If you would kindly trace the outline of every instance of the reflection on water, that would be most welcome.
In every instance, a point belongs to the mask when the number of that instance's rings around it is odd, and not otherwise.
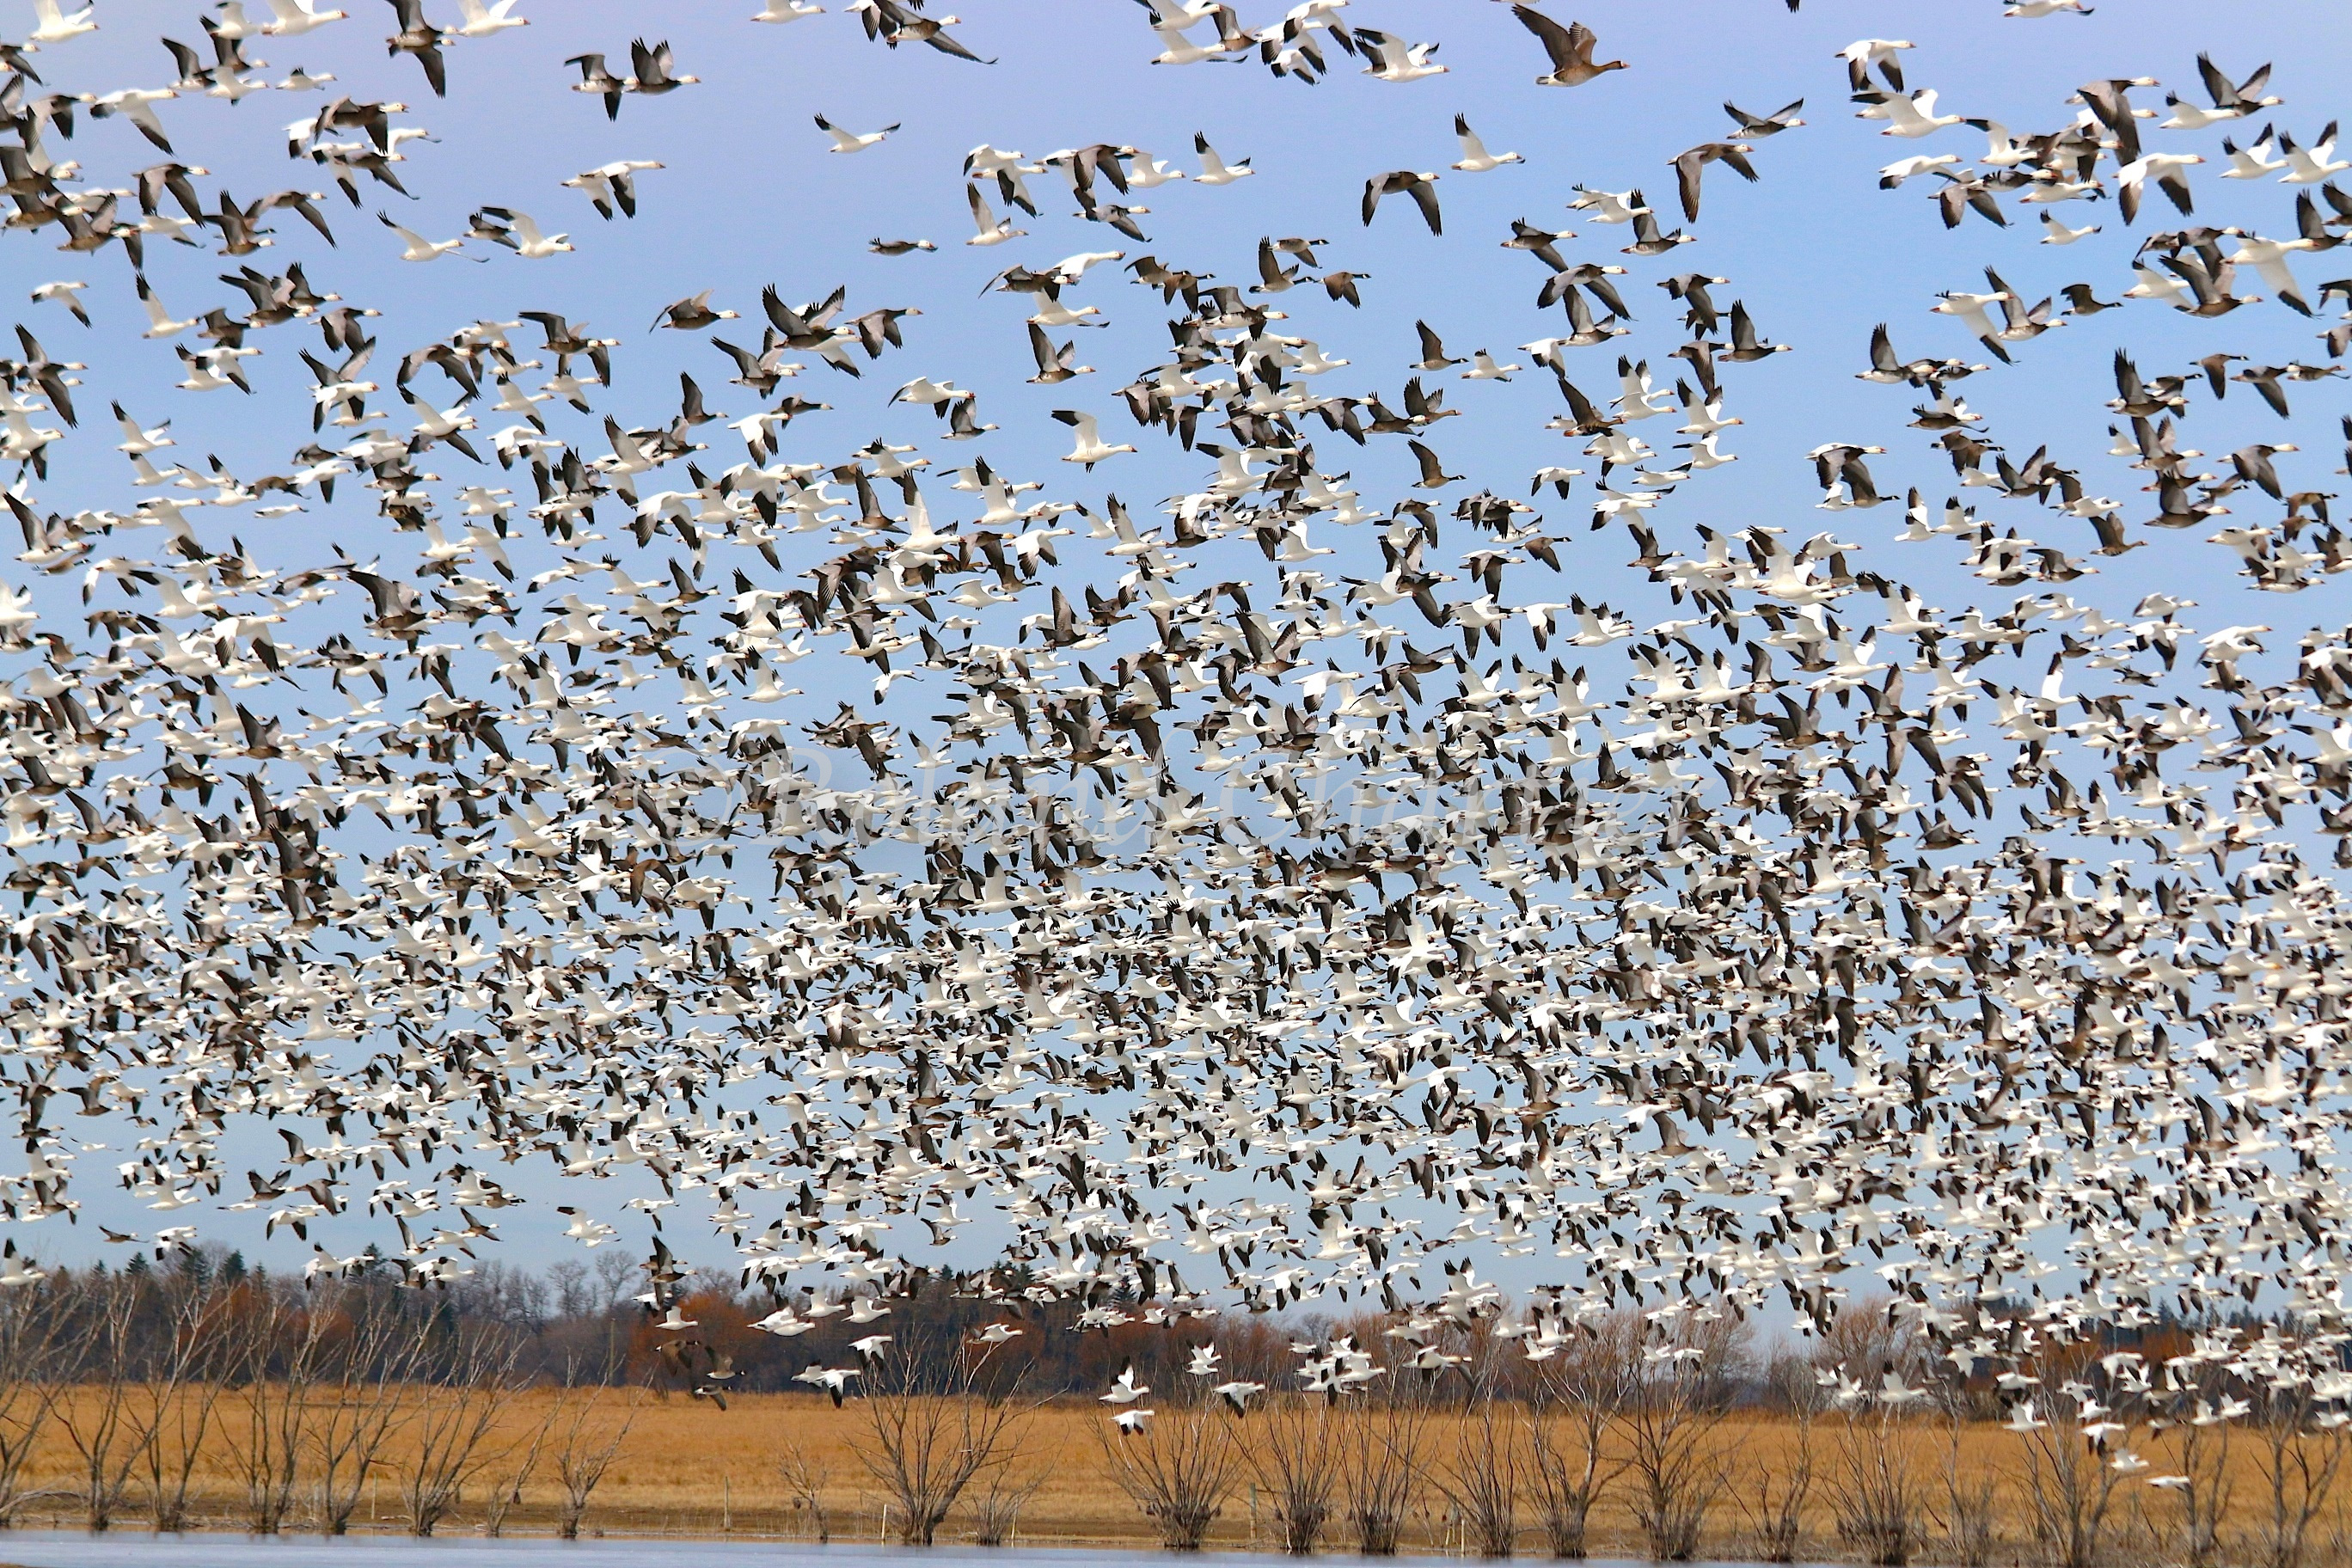
[[[707,1568],[712,1564],[758,1564],[760,1568],[833,1568],[882,1561],[1000,1564],[1003,1568],[1041,1562],[1056,1568],[1125,1568],[1171,1561],[1166,1553],[1147,1551],[1080,1548],[991,1550],[950,1546],[917,1551],[852,1545],[815,1546],[804,1542],[634,1539],[581,1540],[352,1537],[336,1540],[310,1537],[257,1538],[226,1533],[165,1536],[120,1531],[101,1536],[49,1531],[0,1532],[0,1564],[29,1568],[537,1568],[557,1563],[652,1568]],[[1203,1564],[1269,1564],[1282,1561],[1267,1554],[1211,1553],[1188,1560]],[[1400,1568],[1444,1559],[1380,1559],[1382,1568]],[[1336,1568],[1367,1560],[1326,1555],[1315,1561]],[[1586,1568],[1634,1568],[1595,1559]]]
[[[926,1551],[900,1551],[867,1545],[814,1546],[805,1542],[635,1539],[583,1540],[352,1537],[331,1540],[316,1537],[257,1538],[226,1533],[164,1536],[126,1531],[100,1535],[26,1531],[0,1533],[0,1564],[36,1568],[539,1568],[559,1563],[616,1568],[707,1568],[732,1563],[764,1568],[835,1568],[882,1560],[991,1564],[1007,1568],[1043,1561],[1057,1568],[1122,1568],[1169,1562],[1167,1554],[1147,1551],[1076,1548],[992,1550],[943,1546]],[[1193,1563],[1269,1564],[1280,1560],[1265,1555],[1206,1553]],[[1385,1559],[1388,1568],[1401,1568],[1414,1559]],[[1344,1564],[1349,1558],[1320,1558],[1318,1563]]]

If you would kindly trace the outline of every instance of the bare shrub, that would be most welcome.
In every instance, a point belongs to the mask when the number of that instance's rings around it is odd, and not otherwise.
[[[86,1527],[96,1532],[110,1528],[125,1499],[131,1476],[147,1446],[134,1396],[139,1370],[139,1321],[142,1290],[137,1276],[85,1276],[60,1304],[75,1321],[66,1356],[75,1396],[57,1404],[58,1424],[73,1453],[75,1471]]]
[[[992,1548],[1006,1546],[1013,1536],[1022,1511],[1044,1483],[1044,1475],[1016,1477],[1000,1470],[977,1490],[971,1506],[973,1544]]]
[[[2231,1473],[2232,1422],[2216,1411],[2227,1407],[2227,1374],[2212,1362],[2199,1362],[2188,1367],[2167,1366],[2165,1414],[2150,1424],[2156,1434],[2168,1434],[2170,1473],[2163,1489],[2173,1513],[2172,1547],[2185,1568],[2211,1568],[2221,1557],[2222,1522],[2230,1513],[2235,1488]]]
[[[186,1276],[160,1290],[152,1310],[155,1321],[141,1373],[131,1391],[138,1429],[143,1437],[141,1466],[146,1480],[151,1523],[158,1532],[178,1532],[189,1528],[189,1495],[218,1404],[226,1391],[227,1300],[192,1277]]]
[[[1438,1486],[1461,1518],[1469,1549],[1484,1559],[1507,1558],[1515,1552],[1517,1531],[1518,1479],[1521,1468],[1515,1423],[1506,1416],[1490,1389],[1475,1389],[1470,1406],[1454,1426],[1452,1451],[1438,1470]]]
[[[26,1489],[27,1464],[45,1437],[68,1375],[72,1330],[67,1289],[43,1281],[0,1292],[0,1530],[12,1526],[20,1509],[47,1493]]]
[[[1271,1495],[1284,1551],[1298,1557],[1311,1554],[1332,1521],[1345,1462],[1339,1438],[1339,1421],[1325,1400],[1310,1395],[1272,1397],[1262,1406],[1263,1417],[1256,1424],[1256,1440],[1244,1447],[1246,1461],[1258,1486]]]
[[[1895,1406],[1882,1400],[1869,1405],[1858,1401],[1850,1406],[1839,1436],[1837,1464],[1830,1484],[1832,1507],[1840,1541],[1874,1568],[1903,1568],[1926,1543],[1925,1506],[1916,1471],[1916,1432]]]
[[[317,1470],[316,1524],[327,1535],[344,1535],[386,1445],[405,1422],[405,1381],[415,1369],[425,1342],[400,1316],[396,1303],[379,1289],[352,1286],[315,1302],[310,1310],[332,1313],[326,1368],[305,1436]]]
[[[2283,1387],[2275,1384],[2258,1394],[2252,1433],[2255,1468],[2265,1497],[2254,1543],[2263,1568],[2302,1568],[2309,1552],[2313,1525],[2330,1502],[2347,1452],[2346,1428],[2318,1426],[2315,1418],[2321,1414],[2307,1381]]]
[[[822,1545],[832,1539],[832,1516],[824,1490],[832,1480],[831,1468],[817,1460],[799,1445],[788,1443],[775,1461],[779,1479],[793,1508],[806,1518],[812,1537]]]
[[[1605,1445],[1625,1400],[1633,1360],[1626,1349],[1634,1337],[1633,1321],[1621,1317],[1603,1326],[1583,1331],[1538,1365],[1540,1371],[1528,1423],[1528,1479],[1551,1554],[1566,1560],[1587,1556],[1589,1523],[1594,1505],[1626,1467],[1626,1459],[1608,1457]]]
[[[855,1444],[858,1459],[898,1513],[896,1530],[900,1544],[929,1546],[969,1485],[1017,1458],[1020,1423],[1035,1404],[1019,1397],[1019,1372],[992,1355],[995,1346],[935,1343],[953,1329],[909,1323],[898,1330],[898,1342],[866,1366],[866,1396],[858,1402],[865,1426]]]
[[[1199,1551],[1221,1512],[1244,1464],[1232,1418],[1214,1406],[1192,1405],[1160,1411],[1134,1430],[1100,1427],[1099,1438],[1112,1479],[1156,1526],[1163,1545],[1172,1551]]]
[[[1942,1523],[1950,1557],[1964,1568],[1989,1568],[2000,1545],[1996,1509],[1997,1478],[1968,1469],[1962,1460],[1962,1440],[1967,1419],[1965,1411],[1956,1403],[1948,1413],[1948,1442],[1942,1477],[1946,1517]]]
[[[504,1454],[485,1446],[514,1386],[513,1376],[520,1348],[520,1342],[495,1325],[466,1324],[446,1333],[429,1321],[417,1331],[421,1343],[415,1361],[419,1373],[412,1397],[413,1448],[399,1488],[404,1524],[413,1536],[428,1536],[460,1505],[465,1488]]]
[[[2093,1384],[2096,1365],[2084,1347],[2068,1347],[2071,1353],[2048,1358],[2039,1395],[2044,1411],[2029,1425],[2021,1415],[2016,1427],[2025,1458],[2021,1487],[2027,1500],[2029,1522],[2044,1558],[2056,1568],[2097,1568],[2116,1521],[2116,1495],[2123,1476],[2106,1459],[2113,1439],[2128,1436],[2127,1394],[2109,1378]]]
[[[1707,1518],[1729,1479],[1715,1435],[1726,1414],[1720,1390],[1728,1354],[1717,1324],[1685,1322],[1675,1329],[1654,1331],[1641,1349],[1643,1363],[1634,1374],[1622,1409],[1629,1470],[1633,1479],[1631,1508],[1653,1561],[1688,1562],[1699,1554]]]
[[[1358,1552],[1367,1556],[1394,1555],[1398,1552],[1403,1525],[1418,1495],[1423,1469],[1423,1442],[1428,1414],[1426,1404],[1408,1391],[1391,1389],[1381,1394],[1359,1396],[1349,1407],[1344,1449],[1347,1521]]]
[[[511,1510],[523,1502],[523,1489],[537,1468],[545,1446],[563,1415],[570,1394],[569,1390],[556,1400],[524,1437],[509,1446],[497,1461],[499,1483],[491,1487],[484,1503],[483,1534],[495,1538],[503,1535],[505,1523]]]
[[[245,1528],[256,1534],[275,1534],[283,1529],[293,1510],[313,1391],[327,1355],[330,1313],[303,1310],[274,1293],[256,1289],[243,1294],[243,1310],[235,1317],[225,1352],[226,1369],[238,1384],[234,1408],[225,1423],[232,1467],[243,1489]]]
[[[562,1540],[577,1539],[592,1497],[617,1457],[634,1424],[645,1391],[641,1385],[631,1388],[616,1424],[599,1417],[606,1389],[600,1384],[588,1392],[586,1398],[570,1405],[569,1417],[559,1423],[554,1461],[561,1496],[558,1503],[557,1533]]]
[[[1779,1471],[1760,1461],[1751,1465],[1747,1490],[1734,1494],[1750,1526],[1758,1559],[1767,1563],[1791,1563],[1798,1560],[1802,1545],[1804,1511],[1812,1489],[1814,1466],[1811,1415],[1808,1410],[1799,1415],[1793,1458]]]

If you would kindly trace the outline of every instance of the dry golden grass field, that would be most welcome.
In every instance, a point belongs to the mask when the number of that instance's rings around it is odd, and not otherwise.
[[[823,1395],[743,1394],[724,1413],[687,1396],[638,1396],[627,1436],[589,1507],[583,1534],[810,1537],[814,1521],[779,1475],[778,1458],[797,1451],[824,1477],[821,1495],[835,1542],[878,1541],[886,1530],[883,1496],[857,1458],[867,1420],[857,1401],[836,1411]],[[1117,1486],[1103,1459],[1104,1412],[1089,1402],[1049,1405],[1023,1416],[1012,1478],[1037,1488],[1020,1513],[1017,1541],[1034,1544],[1153,1543],[1151,1523]],[[1895,1429],[1917,1488],[1927,1561],[1957,1561],[1948,1539],[1948,1470],[1991,1489],[1999,1565],[2035,1560],[2019,1438],[1999,1427],[1979,1424],[1958,1430],[1931,1419]],[[1708,1554],[1723,1559],[1755,1556],[1762,1480],[1779,1496],[1804,1451],[1797,1425],[1789,1419],[1727,1418],[1707,1438],[1728,1479],[1706,1528]],[[505,1401],[485,1449],[507,1456],[486,1464],[441,1533],[478,1534],[493,1489],[512,1495],[522,1447],[563,1395],[536,1389]],[[2179,1562],[2176,1498],[2132,1478],[2116,1489],[2113,1529],[2117,1560]],[[1460,1454],[1461,1417],[1437,1414],[1424,1426],[1421,1442],[1432,1479],[1421,1488],[1402,1544],[1407,1552],[1456,1550],[1460,1533],[1433,1476]],[[1843,1443],[1881,1441],[1832,1415],[1814,1423],[1810,1440],[1814,1484],[1803,1513],[1804,1555],[1816,1560],[1842,1556],[1831,1500]],[[232,1395],[221,1402],[199,1466],[193,1516],[205,1526],[239,1528],[241,1494],[226,1426],[241,1419]],[[1219,1548],[1275,1544],[1272,1503],[1243,1470],[1209,1543]],[[394,1437],[352,1523],[356,1530],[398,1531],[400,1473],[414,1450],[414,1432]],[[2237,1531],[2249,1542],[2270,1500],[2251,1434],[2240,1434],[2229,1459]],[[552,1528],[560,1493],[545,1449],[503,1522],[507,1533],[542,1533]],[[1590,1546],[1595,1556],[1640,1556],[1642,1546],[1623,1496],[1629,1477],[1595,1509]],[[55,1428],[31,1461],[25,1485],[71,1493],[76,1457]],[[2352,1534],[2352,1498],[2336,1498],[2312,1531],[2311,1566],[2338,1559]],[[82,1522],[75,1498],[62,1494],[32,1505],[19,1522],[72,1528]],[[1520,1501],[1521,1552],[1545,1551],[1532,1494]],[[2151,1476],[2172,1468],[2172,1437],[2140,1436]],[[605,1390],[592,1426],[615,1426],[630,1404],[625,1391]],[[939,1535],[942,1543],[970,1539],[969,1510],[960,1508]],[[142,1493],[134,1482],[118,1528],[143,1528]],[[1254,1415],[1236,1428],[1244,1442],[1255,1440],[1265,1423]],[[2224,1553],[2223,1563],[2252,1561],[2252,1550]],[[1335,1529],[1326,1549],[1347,1544]]]

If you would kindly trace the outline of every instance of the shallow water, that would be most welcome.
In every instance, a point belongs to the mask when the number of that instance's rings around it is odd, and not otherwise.
[[[0,1563],[33,1568],[537,1568],[554,1563],[654,1568],[706,1568],[712,1563],[775,1568],[830,1568],[889,1561],[995,1564],[1006,1568],[1043,1561],[1057,1568],[1127,1568],[1171,1561],[1165,1552],[1097,1548],[1020,1548],[994,1551],[956,1545],[913,1551],[847,1544],[819,1547],[803,1542],[608,1538],[566,1542],[546,1538],[479,1539],[360,1536],[331,1540],[316,1537],[259,1538],[224,1533],[163,1536],[126,1531],[101,1534],[12,1531],[0,1535]],[[1282,1561],[1269,1554],[1208,1553],[1188,1560],[1194,1563],[1262,1565]],[[1392,1558],[1379,1561],[1384,1568],[1460,1559]],[[1316,1562],[1337,1565],[1372,1561],[1328,1555]],[[1633,1568],[1595,1560],[1587,1568]]]

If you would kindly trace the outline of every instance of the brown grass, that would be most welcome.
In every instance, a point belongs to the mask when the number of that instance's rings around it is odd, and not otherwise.
[[[777,1474],[775,1457],[793,1446],[831,1472],[825,1494],[836,1542],[878,1541],[884,1530],[879,1500],[850,1447],[865,1426],[856,1405],[836,1411],[823,1395],[744,1394],[724,1413],[683,1395],[648,1398],[588,1512],[583,1534],[803,1536],[813,1532]],[[1050,1405],[1024,1418],[1017,1471],[1039,1488],[1020,1512],[1017,1538],[1022,1542],[1151,1544],[1158,1534],[1107,1475],[1098,1436],[1105,1416],[1090,1401]],[[1959,1433],[1962,1472],[1997,1478],[1996,1512],[2002,1524],[2000,1561],[2032,1560],[2016,1437],[1979,1424]],[[1785,1475],[1794,1458],[1795,1424],[1774,1418],[1733,1417],[1714,1436],[1747,1476],[1761,1469]],[[1921,1563],[1950,1560],[1939,1519],[1948,1427],[1925,1419],[1908,1426],[1918,1488],[1930,1510]],[[2126,1484],[2119,1556],[2169,1561],[2170,1499],[2134,1479]],[[1211,1534],[1212,1547],[1280,1545],[1273,1497],[1242,1481]],[[241,1503],[225,1445],[209,1443],[192,1503],[199,1525],[236,1528]],[[1593,1510],[1590,1549],[1594,1557],[1639,1556],[1642,1546],[1622,1479]],[[354,1530],[399,1530],[398,1471],[413,1455],[413,1435],[404,1433],[388,1449],[389,1470],[372,1484],[352,1521]],[[1454,1550],[1464,1532],[1436,1486],[1424,1485],[1402,1543],[1405,1552]],[[544,1461],[504,1521],[507,1534],[551,1531],[560,1496],[551,1465]],[[522,1445],[561,1394],[537,1388],[505,1402],[491,1446]],[[1817,1488],[1803,1519],[1808,1558],[1844,1556],[1825,1489]],[[2252,1464],[2253,1443],[2239,1442],[2231,1455],[2238,1487],[2237,1532],[2250,1531],[2262,1489]],[[1748,1525],[1727,1501],[1710,1521],[1707,1550],[1716,1556],[1747,1555]],[[33,1459],[29,1487],[70,1487],[70,1450],[54,1438]],[[74,1527],[79,1517],[70,1497],[28,1508],[21,1523]],[[1431,1416],[1430,1450],[1454,1456],[1465,1418],[1446,1412]],[[463,1499],[443,1533],[479,1531],[486,1501],[478,1486]],[[1840,1419],[1832,1415],[1815,1423],[1816,1471],[1833,1465]],[[1520,1504],[1520,1553],[1540,1554],[1542,1544],[1531,1500]],[[971,1539],[970,1499],[940,1532],[943,1544]],[[2140,1451],[2161,1473],[2169,1467],[2170,1441],[2142,1439]],[[1501,1425],[1522,1445],[1526,1436],[1516,1410]],[[1236,1435],[1252,1442],[1264,1416],[1253,1415]],[[141,1528],[135,1497],[121,1528]],[[510,1474],[510,1466],[492,1465],[485,1475]]]

